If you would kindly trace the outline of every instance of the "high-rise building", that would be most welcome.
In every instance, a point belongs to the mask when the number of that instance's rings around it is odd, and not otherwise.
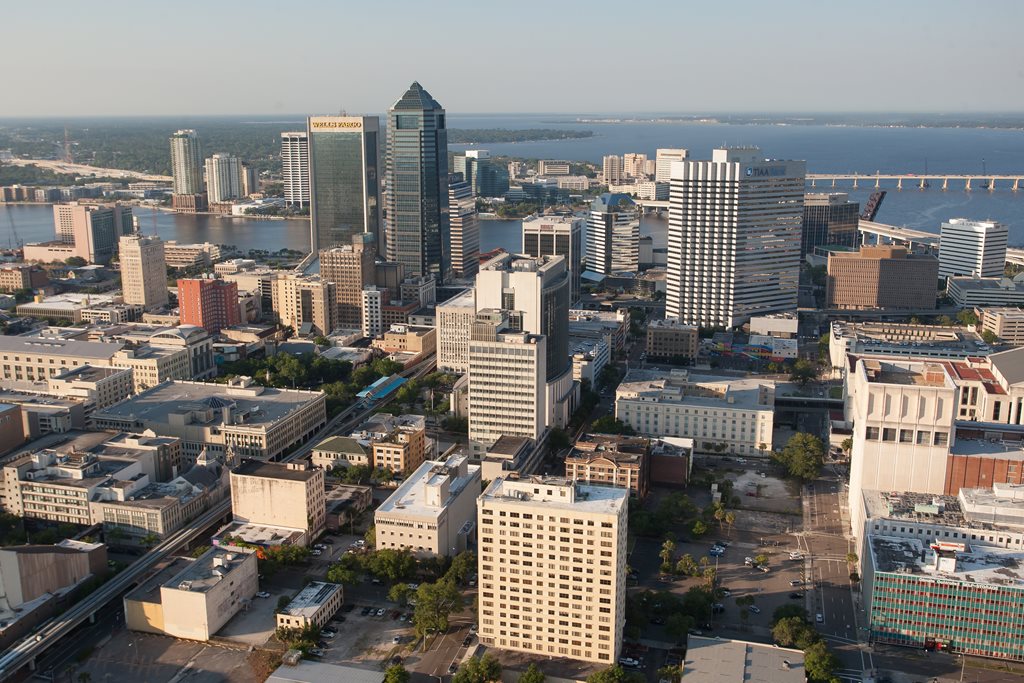
[[[477,276],[476,295],[477,312],[489,309],[509,311],[513,329],[536,335],[544,335],[547,339],[547,379],[552,380],[571,370],[571,363],[568,352],[568,321],[570,281],[566,260],[558,256],[545,256],[533,258],[503,253],[482,266]]]
[[[656,150],[655,171],[655,181],[667,183],[670,182],[671,164],[675,162],[684,161],[688,158],[688,150],[680,148],[660,148]]]
[[[335,284],[324,280],[319,276],[306,276],[298,274],[288,274],[274,280],[272,284],[272,306],[279,323],[300,332],[322,335],[326,335],[336,328],[338,304]]]
[[[25,245],[24,257],[26,261],[37,261],[48,262],[56,260],[63,261],[70,257],[79,257],[91,263],[106,264],[117,251],[119,237],[133,233],[133,221],[132,208],[128,206],[87,204],[73,202],[66,204],[57,204],[53,206],[56,242]]]
[[[805,173],[804,161],[765,160],[757,148],[714,149],[711,161],[687,161],[673,164],[669,213],[666,315],[689,325],[734,327],[764,313],[796,310]]]
[[[565,258],[570,276],[570,302],[574,303],[579,300],[582,269],[582,245],[583,219],[570,216],[542,216],[522,221],[522,253],[536,258],[547,256],[561,256]]]
[[[607,275],[620,272],[637,272],[639,268],[639,227],[640,217],[634,201],[629,195],[618,193],[613,194],[605,193],[596,198],[591,205],[587,228],[587,270]]]
[[[308,207],[310,202],[309,132],[304,131],[287,131],[281,133],[281,160],[285,202],[289,206],[300,208]]]
[[[623,164],[622,157],[615,155],[607,155],[603,157],[602,166],[602,179],[605,184],[609,184],[615,182],[619,182],[624,178],[623,169]]]
[[[613,665],[620,655],[625,620],[628,490],[607,486],[588,486],[560,477],[529,476],[516,480],[497,477],[477,500],[480,641],[487,646],[527,652],[536,656],[561,657]],[[507,549],[528,546],[538,550],[529,557]],[[539,537],[547,535],[546,552],[540,552]]]
[[[961,218],[954,218],[941,224],[939,251],[939,277],[965,276],[978,278],[991,277],[1002,277],[1004,270],[1008,236],[1008,229],[1006,225],[993,221],[977,221]]]
[[[360,233],[373,234],[379,245],[381,220],[379,176],[379,119],[374,116],[320,116],[307,119],[311,214],[311,245],[313,251],[351,244],[353,236]]]
[[[466,278],[473,277],[479,269],[479,255],[480,223],[474,193],[470,186],[459,173],[452,173],[450,177],[448,192],[448,207],[450,227],[450,260],[452,275],[457,278]]]
[[[205,190],[203,180],[203,171],[202,150],[196,131],[191,129],[178,130],[170,139],[173,183],[173,205],[178,210],[187,212],[203,211],[206,207]]]
[[[230,475],[232,510],[235,521],[254,525],[278,527],[303,531],[301,545],[307,545],[324,529],[326,522],[326,495],[324,470],[312,468],[308,460],[298,460],[287,463],[276,463],[253,459],[246,459]]]
[[[387,259],[403,264],[407,276],[433,275],[438,283],[442,282],[449,267],[444,248],[449,242],[448,207],[448,161],[446,119],[445,110],[418,82],[414,82],[402,97],[388,111],[387,160]]]
[[[571,165],[569,161],[559,160],[540,160],[538,163],[538,175],[544,176],[559,175],[569,175]]]
[[[319,255],[321,280],[334,284],[336,293],[337,325],[342,328],[357,329],[362,326],[362,288],[375,282],[375,267],[376,245],[372,235],[364,232],[353,236],[353,244],[320,250]]]
[[[259,173],[254,167],[247,163],[241,162],[242,196],[247,196],[259,192]]]
[[[501,197],[509,190],[509,174],[506,166],[495,162],[491,160],[488,150],[467,150],[462,154],[454,156],[451,172],[462,174],[464,180],[470,184],[473,193],[480,197]]]
[[[859,242],[859,204],[849,200],[847,193],[807,193],[804,197],[801,250],[801,258],[814,251],[816,247],[830,245],[856,248]]]
[[[471,328],[476,315],[475,290],[470,287],[449,300],[437,305],[436,310],[437,332],[437,366],[439,371],[465,374],[469,369],[469,343]]]
[[[626,153],[622,159],[622,164],[623,175],[627,178],[646,178],[647,155],[642,153]]]
[[[214,278],[181,279],[177,280],[180,323],[184,325],[193,325],[204,328],[213,334],[223,328],[240,324],[241,320],[236,283]]]
[[[213,156],[205,160],[205,166],[208,201],[214,203],[224,202],[243,196],[242,164],[240,158],[229,154],[214,154]]]
[[[882,246],[862,246],[859,252],[834,252],[829,255],[827,265],[827,308],[834,309],[934,310],[936,306],[939,262],[932,254],[912,254],[904,247],[886,245]]]
[[[472,326],[469,341],[469,440],[475,453],[483,452],[503,435],[527,437],[536,440],[543,434],[548,424],[547,391],[546,386],[547,340],[545,336],[518,331],[510,312],[494,309],[480,309]]]
[[[121,237],[119,247],[122,288],[124,303],[141,305],[147,309],[159,308],[168,305],[167,276],[166,265],[162,240],[157,236],[147,236],[139,234]]]

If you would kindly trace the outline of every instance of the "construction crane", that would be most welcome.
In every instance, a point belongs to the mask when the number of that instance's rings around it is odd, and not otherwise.
[[[7,214],[10,225],[9,246],[12,249],[20,249],[22,246],[22,242],[17,233],[12,209],[8,208],[4,211]]]

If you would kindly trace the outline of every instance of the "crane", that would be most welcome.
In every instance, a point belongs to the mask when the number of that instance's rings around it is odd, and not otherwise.
[[[10,225],[9,247],[21,249],[22,245],[22,242],[17,233],[13,213],[11,209],[7,207],[6,211]]]

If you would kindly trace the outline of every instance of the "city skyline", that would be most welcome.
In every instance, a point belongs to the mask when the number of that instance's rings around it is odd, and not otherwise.
[[[1008,2],[987,3],[984,14],[958,2],[929,3],[927,13],[912,5],[859,4],[856,10],[798,2],[765,5],[747,1],[725,7],[660,5],[656,14],[630,15],[610,3],[592,3],[584,13],[572,7],[545,6],[546,22],[538,23],[533,13],[502,14],[499,21],[491,9],[459,1],[446,3],[445,24],[440,24],[435,10],[401,2],[391,8],[316,6],[317,21],[306,23],[301,43],[260,67],[260,81],[286,84],[270,96],[265,88],[224,88],[224,82],[243,83],[254,77],[243,70],[244,61],[223,59],[227,71],[207,69],[207,61],[224,51],[280,40],[277,22],[265,20],[272,7],[262,2],[208,6],[181,2],[177,11],[202,13],[203,22],[182,22],[169,32],[139,30],[162,19],[157,8],[137,7],[119,15],[116,3],[107,3],[107,11],[67,4],[58,23],[23,6],[8,8],[8,24],[20,28],[5,41],[4,56],[13,64],[18,54],[33,54],[33,70],[11,73],[8,92],[16,94],[0,105],[0,117],[132,114],[268,114],[292,112],[382,111],[401,87],[416,79],[430,83],[432,92],[450,111],[496,113],[613,111],[623,103],[609,104],[603,84],[616,79],[628,80],[633,94],[627,110],[640,112],[777,111],[941,111],[958,112],[1024,110],[1024,88],[1006,86],[1024,80],[1015,29],[1024,17],[1024,6]],[[612,11],[623,36],[646,31],[643,59],[659,68],[637,71],[632,60],[612,60],[604,68],[579,71],[567,89],[562,79],[538,80],[530,69],[511,69],[532,44],[544,44],[548,62],[570,66],[586,54],[567,27],[582,36],[605,27]],[[75,35],[90,28],[115,30],[120,40],[90,45],[92,64],[115,64],[134,90],[130,110],[84,79],[79,84],[64,77]],[[332,36],[338,24],[373,26],[386,15],[390,42],[417,55],[412,63],[402,50],[375,60],[373,69],[349,69]],[[455,72],[448,67],[458,59],[458,41],[441,41],[424,51],[430,25],[453,35],[487,30],[489,59],[473,60]],[[352,33],[345,54],[380,53],[379,34],[371,30]],[[181,50],[182,43],[210,46],[225,26],[246,39],[211,50]],[[189,89],[166,90],[170,78],[185,71],[193,74]],[[127,61],[125,54],[162,54],[176,55],[165,63],[144,59]],[[466,87],[470,82],[490,83],[502,73],[501,87]],[[58,81],[62,88],[41,88],[36,84]]]

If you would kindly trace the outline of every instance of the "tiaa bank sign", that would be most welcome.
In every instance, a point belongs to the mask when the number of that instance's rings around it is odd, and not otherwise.
[[[778,177],[786,175],[786,166],[769,166],[767,167],[746,167],[746,177]]]

